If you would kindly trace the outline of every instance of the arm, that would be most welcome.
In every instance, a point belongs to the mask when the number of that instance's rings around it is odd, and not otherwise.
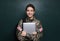
[[[22,25],[22,20],[19,21],[16,31],[17,29],[16,34],[16,35],[19,41],[22,37],[21,35],[22,31],[22,27],[21,29]]]
[[[38,22],[37,27],[37,37],[38,39],[42,37],[43,35],[43,28],[40,22]]]
[[[22,33],[23,32],[21,26],[22,28],[22,22],[23,24],[22,20],[20,21],[19,22],[17,28],[17,32],[16,33],[18,40],[22,39],[23,36],[21,35]],[[31,37],[29,33],[26,33],[26,35],[29,39]],[[24,33],[25,33],[25,32],[24,31]]]

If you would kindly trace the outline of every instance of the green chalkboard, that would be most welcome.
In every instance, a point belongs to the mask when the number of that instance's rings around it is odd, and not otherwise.
[[[41,41],[59,41],[60,39],[59,40],[60,36],[59,38],[60,34],[60,2],[57,0],[0,0],[0,41],[18,41],[16,37],[16,32],[15,34],[16,30],[16,26],[18,22],[21,18],[23,18],[24,15],[25,17],[25,10],[24,12],[25,6],[29,3],[35,4],[33,5],[36,7],[36,11],[35,15],[37,18],[37,19],[41,20],[44,30],[44,35]]]

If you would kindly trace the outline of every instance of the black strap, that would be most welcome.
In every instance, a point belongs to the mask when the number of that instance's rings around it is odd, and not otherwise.
[[[21,19],[23,20],[22,23],[22,30],[23,28],[23,23],[27,21],[26,20],[25,18]]]

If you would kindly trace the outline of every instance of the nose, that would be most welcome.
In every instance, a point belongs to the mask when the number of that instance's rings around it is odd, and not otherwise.
[[[28,12],[31,13],[31,11]]]

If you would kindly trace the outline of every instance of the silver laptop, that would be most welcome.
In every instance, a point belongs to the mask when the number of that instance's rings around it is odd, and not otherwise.
[[[30,34],[33,34],[31,33],[36,31],[36,27],[35,23],[31,22],[32,23],[28,22],[30,23],[23,23],[23,30]]]

